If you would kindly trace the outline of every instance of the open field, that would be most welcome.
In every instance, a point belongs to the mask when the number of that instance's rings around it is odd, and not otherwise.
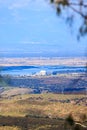
[[[71,95],[67,94],[68,95],[60,94],[54,94],[48,93],[50,94],[28,94],[15,96],[10,98],[10,96],[6,97],[0,98],[0,130],[61,130],[59,129],[64,130],[64,119],[69,115],[67,114],[72,113],[74,117],[75,120],[79,122],[84,122],[87,126],[87,122],[85,122],[83,117],[84,117],[85,114],[85,120],[87,121],[87,99],[86,95],[74,95],[76,94]]]
[[[76,66],[85,66],[87,62],[87,58],[85,57],[83,57],[79,58],[81,57],[77,57],[71,58],[72,57],[68,58],[64,58],[58,57],[60,58],[0,58],[0,66],[24,66],[28,65],[26,66],[31,65],[61,65]]]

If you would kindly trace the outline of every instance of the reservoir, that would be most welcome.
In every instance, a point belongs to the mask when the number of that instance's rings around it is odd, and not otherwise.
[[[42,66],[11,66],[1,67],[1,74],[5,74],[8,75],[6,74],[11,75],[37,75],[42,74],[39,72],[45,72],[46,75],[52,75],[50,74],[55,75],[63,73],[85,73],[86,71],[86,67],[84,66],[64,66],[54,65],[56,66],[52,65],[44,65]]]

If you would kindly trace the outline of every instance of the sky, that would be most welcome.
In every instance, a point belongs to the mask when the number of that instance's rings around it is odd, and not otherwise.
[[[87,36],[80,39],[82,40],[78,41],[76,36],[78,27],[76,26],[81,23],[80,22],[80,18],[76,16],[76,22],[73,28],[73,29],[68,26],[63,18],[67,15],[65,13],[63,17],[58,17],[56,13],[56,8],[55,10],[54,6],[50,5],[48,1],[44,0],[0,0],[0,57],[12,56],[17,57],[67,57],[67,56],[71,57],[80,56],[84,56],[86,55],[87,43]]]

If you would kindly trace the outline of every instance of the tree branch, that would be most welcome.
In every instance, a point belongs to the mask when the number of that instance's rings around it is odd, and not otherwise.
[[[84,18],[85,18],[85,16],[82,12],[81,14],[81,11],[79,11],[73,7],[71,6],[69,6],[72,10],[79,14]]]

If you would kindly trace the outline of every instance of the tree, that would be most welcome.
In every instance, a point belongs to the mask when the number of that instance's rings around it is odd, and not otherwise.
[[[80,38],[81,36],[85,36],[87,33],[87,0],[50,0],[53,5],[55,5],[58,16],[60,16],[64,11],[68,9],[69,13],[67,17],[66,18],[67,21],[70,25],[71,26],[75,17],[75,13],[81,16],[82,24],[79,26],[78,31],[78,37],[76,38]]]
[[[76,21],[75,18],[78,14],[81,18],[81,25],[78,24],[78,33],[77,37],[79,41],[80,37],[86,36],[87,34],[87,0],[50,0],[51,4],[53,4],[55,6],[57,13],[58,16],[60,16],[67,10],[69,11],[66,18],[67,23],[70,25],[71,28],[72,26],[74,22],[74,21],[77,22],[79,21]],[[87,64],[86,62],[86,67],[85,76],[87,76]],[[78,81],[76,83],[80,80],[81,80],[82,76],[79,76]],[[86,95],[87,93],[87,86],[86,88]]]

